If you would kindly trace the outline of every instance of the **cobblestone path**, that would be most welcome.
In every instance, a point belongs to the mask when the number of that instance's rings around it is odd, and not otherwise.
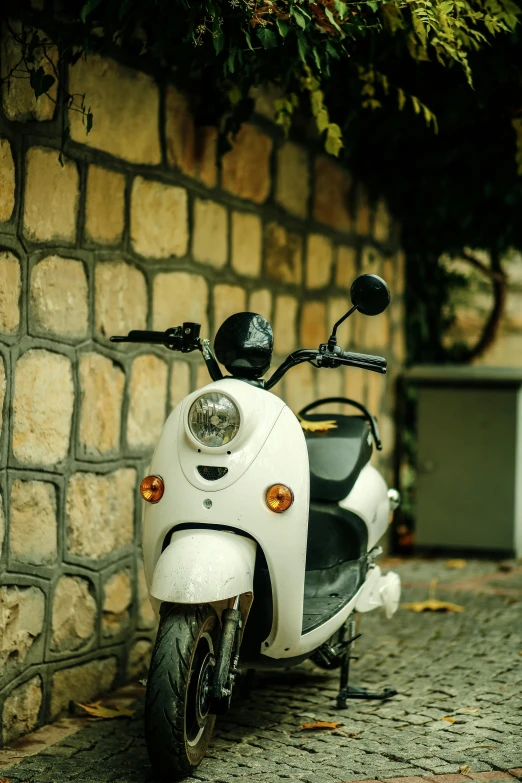
[[[390,622],[375,612],[362,618],[363,636],[355,649],[361,659],[352,668],[354,684],[380,688],[387,685],[399,689],[399,695],[386,703],[353,702],[341,713],[333,707],[338,675],[321,671],[308,663],[294,670],[257,673],[250,699],[237,699],[227,717],[219,719],[208,756],[190,781],[282,783],[296,780],[311,783],[412,778],[411,783],[421,783],[420,778],[435,778],[443,783],[507,780],[510,774],[522,779],[522,566],[502,571],[497,564],[472,561],[459,571],[447,568],[444,561],[389,562],[403,577],[405,602],[427,599],[430,580],[438,576],[437,597],[464,605],[465,613],[415,613],[402,607]],[[144,783],[154,781],[143,740],[141,697],[135,718],[105,721],[75,720],[75,732],[35,754],[31,738],[0,753],[0,777],[14,783]],[[303,730],[300,724],[313,721],[340,721],[339,730],[316,732]],[[51,727],[40,732],[52,735]]]

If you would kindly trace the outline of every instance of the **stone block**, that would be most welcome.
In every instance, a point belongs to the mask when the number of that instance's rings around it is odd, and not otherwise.
[[[217,182],[217,148],[218,128],[211,126],[195,126],[194,119],[189,104],[188,98],[170,85],[166,92],[165,130],[167,158],[169,165],[180,169],[185,175],[198,179],[211,189]]]
[[[59,463],[67,457],[69,450],[72,417],[74,402],[74,389],[71,363],[68,357],[42,349],[31,349],[17,359],[15,375],[13,409],[14,419],[12,441],[13,454],[21,464],[50,467]]]
[[[296,338],[297,318],[298,302],[296,297],[286,295],[276,296],[274,326],[274,347],[277,354],[290,354],[296,347]]]
[[[81,261],[55,256],[51,256],[43,259],[33,267],[31,275],[30,292],[30,313],[32,324],[40,331],[53,335],[74,338],[81,338],[87,335],[89,324],[88,286],[84,266]]]
[[[357,252],[354,247],[344,246],[339,246],[337,250],[336,283],[339,287],[350,288],[357,275]]]
[[[76,237],[76,225],[79,195],[79,177],[76,163],[65,158],[63,167],[58,161],[58,150],[41,147],[33,147],[28,150],[26,157],[26,177],[23,224],[24,237],[34,242],[50,242],[59,240],[72,243]]]
[[[306,284],[308,288],[321,288],[329,284],[331,279],[331,272],[333,260],[333,250],[331,241],[325,236],[318,234],[310,234],[307,239]]]
[[[190,392],[190,366],[185,361],[175,361],[172,366],[170,385],[170,406],[173,410]]]
[[[344,385],[344,393],[347,397],[355,400],[363,404],[366,404],[366,389],[368,377],[371,374],[367,371],[359,368],[345,368]]]
[[[153,285],[153,329],[162,331],[170,327],[181,325],[185,321],[201,323],[201,337],[208,337],[208,285],[204,277],[186,272],[169,272],[156,275]]]
[[[21,286],[20,263],[14,254],[4,251],[0,253],[0,331],[7,334],[15,333],[18,329],[20,317],[19,305]]]
[[[318,156],[315,161],[315,184],[313,198],[313,215],[316,220],[341,231],[349,231],[352,227],[351,204],[351,195],[352,185],[349,173],[330,158],[325,156]]]
[[[57,556],[57,511],[56,488],[52,483],[41,481],[23,481],[18,479],[13,482],[10,499],[10,553],[12,558],[20,562],[35,565],[48,565],[56,562]]]
[[[406,256],[404,250],[400,249],[396,254],[395,259],[395,283],[394,294],[401,295],[405,292],[406,274]]]
[[[259,314],[271,321],[272,315],[272,293],[267,289],[260,289],[250,294],[249,311]]]
[[[230,316],[236,313],[246,311],[246,292],[242,287],[225,284],[219,284],[214,287],[213,295],[214,305],[214,332],[216,332],[225,320]]]
[[[125,178],[123,174],[95,165],[91,165],[88,170],[86,196],[85,233],[88,239],[94,242],[105,244],[117,244],[121,239],[124,227]]]
[[[122,261],[97,263],[95,270],[95,324],[97,333],[107,338],[113,335],[123,335],[134,329],[145,329],[147,321],[147,289],[145,277],[140,270]]]
[[[344,396],[343,391],[343,378],[342,369],[338,368],[330,372],[328,370],[316,372],[318,392],[317,393],[318,398],[333,397]],[[338,412],[348,415],[355,415],[357,410],[348,408],[347,406],[341,406],[329,405],[319,409],[321,413]],[[324,418],[329,418],[326,414]],[[312,411],[315,413],[319,411]]]
[[[0,222],[5,222],[10,220],[15,206],[15,187],[16,183],[15,176],[15,166],[10,144],[8,140],[4,138],[0,138]]]
[[[270,192],[270,161],[273,144],[272,139],[252,125],[247,123],[242,126],[235,139],[231,140],[232,149],[224,155],[222,162],[222,187],[237,196],[260,204],[265,202]]]
[[[306,219],[308,212],[308,203],[310,192],[310,177],[308,153],[306,149],[290,141],[286,141],[277,151],[277,174],[275,198],[278,203],[291,214],[301,218]]]
[[[121,414],[125,381],[125,376],[120,367],[104,356],[93,352],[81,354],[79,365],[80,393],[80,412],[79,435],[81,450],[87,455],[97,457],[120,451]]]
[[[22,44],[20,40],[23,31],[21,23],[16,20],[11,20],[10,25],[15,35],[13,36],[4,25],[2,40],[2,56],[0,60],[0,78],[5,80],[2,84],[2,96],[3,108],[6,118],[11,121],[25,122],[31,120],[44,121],[53,119],[57,94],[57,81],[49,90],[50,97],[44,94],[37,99],[30,84],[29,74],[22,58]],[[53,66],[58,66],[58,48],[54,45],[47,45],[45,49],[41,46],[35,48],[32,66],[36,69],[42,67],[47,75],[53,75]],[[36,31],[42,41],[50,42],[45,33],[40,30]],[[7,79],[8,75],[16,67],[17,71],[16,78]]]
[[[370,245],[366,245],[362,248],[361,255],[361,273],[364,274],[368,273],[382,276],[384,260],[382,254],[374,247]]]
[[[133,646],[129,654],[127,673],[127,677],[130,679],[135,679],[139,677],[143,677],[147,675],[149,669],[152,652],[152,643],[147,640],[138,640]]]
[[[151,354],[139,356],[134,359],[131,371],[129,391],[130,396],[127,425],[127,443],[132,450],[140,450],[154,448],[159,438],[166,416],[167,392],[167,364],[156,356]]]
[[[365,334],[365,346],[369,353],[376,350],[391,350],[391,331],[389,311],[385,312],[375,317],[367,319]],[[370,374],[375,375],[375,373]]]
[[[137,582],[138,604],[138,628],[148,630],[153,628],[157,622],[156,617],[149,599],[144,569],[142,561],[138,565],[138,578]]]
[[[301,318],[300,343],[303,348],[317,348],[319,344],[325,341],[326,331],[326,303],[318,301],[310,301],[304,303],[302,307]]]
[[[386,202],[381,198],[377,203],[376,207],[373,234],[375,240],[383,243],[387,242],[389,238],[391,225],[391,217],[387,207]]]
[[[95,632],[97,615],[97,605],[92,593],[93,588],[90,580],[77,576],[64,575],[57,582],[54,592],[52,611],[52,627],[51,650],[55,652],[75,651],[85,646],[92,638]]]
[[[197,365],[196,376],[195,390],[200,389],[209,384],[212,383],[208,370],[205,363],[202,361]]]
[[[120,64],[112,60],[89,54],[88,58],[82,58],[69,69],[69,92],[85,96],[85,103],[93,113],[93,128],[87,136],[84,118],[76,111],[69,111],[69,118],[72,140],[103,151],[132,163],[156,165],[161,162],[161,154],[159,134],[159,93],[157,84],[151,76]]]
[[[253,277],[259,277],[261,271],[262,247],[262,226],[260,218],[253,213],[239,212],[233,212],[231,232],[232,238],[232,266],[238,274]]]
[[[303,242],[301,237],[288,231],[282,226],[276,223],[271,223],[266,226],[265,237],[265,254],[266,274],[269,279],[280,282],[300,284],[302,279],[303,251]]]
[[[1,437],[3,426],[3,411],[6,392],[7,387],[7,383],[4,360],[2,356],[0,356],[0,437]],[[1,552],[1,546],[0,549]]]
[[[188,248],[188,216],[187,193],[184,188],[168,185],[139,176],[133,181],[131,196],[131,213],[130,226],[131,240],[134,251],[142,256],[154,259],[185,256]]]
[[[295,367],[286,375],[285,382],[286,390],[285,399],[288,405],[294,412],[298,412],[301,408],[313,401],[316,397],[314,382],[314,368],[306,362]]]
[[[51,714],[51,719],[55,719],[61,712],[67,709],[70,701],[87,702],[110,690],[113,685],[118,669],[118,660],[114,657],[108,657],[64,669],[55,672],[52,678],[52,689],[50,710]]]
[[[129,610],[132,600],[132,589],[130,575],[128,570],[122,570],[110,576],[105,582],[103,587],[104,595],[102,621],[102,633],[105,638],[117,636],[127,628],[130,619]]]
[[[366,188],[361,183],[357,187],[355,219],[355,233],[360,236],[367,236],[370,234],[372,213]]]
[[[22,665],[36,638],[42,633],[45,613],[45,596],[42,590],[35,586],[27,587],[20,587],[13,585],[1,585],[0,590],[0,678],[9,673]]]
[[[5,517],[3,503],[3,498],[0,492],[0,559],[2,556],[3,548],[3,544],[5,536],[6,525],[5,524]]]
[[[192,238],[192,256],[195,261],[209,264],[217,268],[221,268],[226,264],[228,256],[228,214],[225,207],[211,200],[195,199],[194,206],[194,226]]]
[[[14,741],[19,737],[32,731],[38,726],[40,710],[43,698],[42,689],[42,681],[39,675],[13,689],[4,702],[2,721],[2,740],[4,744]]]
[[[99,559],[119,550],[132,542],[134,535],[134,499],[136,479],[136,470],[128,468],[123,468],[107,474],[98,474],[82,472],[75,473],[68,481],[66,501],[66,523],[67,547],[69,554],[94,559]]]

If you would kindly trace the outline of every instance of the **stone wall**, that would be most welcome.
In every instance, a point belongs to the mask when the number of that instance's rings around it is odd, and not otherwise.
[[[0,713],[4,743],[60,715],[72,700],[87,700],[144,670],[153,637],[154,618],[148,602],[140,557],[140,505],[138,487],[167,414],[188,392],[207,382],[206,369],[195,354],[183,358],[164,349],[112,345],[108,337],[135,328],[163,329],[186,320],[199,321],[211,337],[228,314],[248,308],[271,318],[278,360],[298,346],[314,347],[328,335],[328,327],[349,307],[349,284],[361,270],[383,273],[393,290],[393,306],[377,319],[352,318],[338,334],[344,347],[387,355],[391,371],[387,377],[361,371],[318,371],[304,364],[289,374],[278,391],[295,410],[318,395],[350,394],[379,412],[385,444],[384,467],[393,447],[392,387],[404,355],[403,316],[403,258],[385,204],[370,208],[364,193],[333,160],[280,136],[260,102],[254,121],[244,126],[219,170],[216,161],[216,129],[195,127],[186,99],[171,87],[113,61],[94,58],[76,63],[69,75],[69,91],[84,94],[94,113],[94,127],[87,137],[80,114],[72,113],[63,167],[58,161],[61,117],[45,95],[37,102],[23,79],[4,91],[0,128],[0,409],[2,413],[0,491]]]

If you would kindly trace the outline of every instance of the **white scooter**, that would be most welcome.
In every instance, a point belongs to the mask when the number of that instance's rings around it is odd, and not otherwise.
[[[268,380],[260,380],[270,367],[274,336],[269,322],[260,315],[241,312],[225,320],[215,339],[215,355],[231,376],[224,377],[197,323],[187,323],[164,332],[131,331],[127,337],[112,337],[113,341],[161,344],[174,351],[201,350],[213,382],[186,397],[168,417],[149,470],[139,489],[144,500],[143,549],[146,577],[152,604],[161,618],[147,684],[145,731],[149,756],[158,773],[170,781],[190,775],[204,757],[217,715],[227,712],[239,663],[248,668],[297,665],[309,657],[322,668],[341,668],[341,682],[337,705],[345,708],[347,698],[389,698],[395,691],[372,693],[348,685],[350,650],[354,640],[353,614],[383,607],[390,618],[399,603],[400,579],[394,572],[383,576],[375,560],[382,550],[377,545],[399,500],[370,462],[372,443],[381,448],[377,423],[361,403],[339,397],[310,404],[297,417],[280,398],[267,392],[290,369],[305,360],[324,370],[346,365],[386,373],[384,358],[341,351],[336,339],[337,328],[355,309],[368,316],[382,313],[391,300],[386,282],[374,275],[362,275],[351,286],[352,309],[337,322],[328,341],[317,349],[298,350],[289,356]],[[327,423],[309,410],[326,402],[347,403],[357,408],[362,416],[332,415]]]

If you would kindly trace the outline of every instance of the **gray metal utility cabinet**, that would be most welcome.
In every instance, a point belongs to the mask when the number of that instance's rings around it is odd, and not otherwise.
[[[415,542],[422,548],[474,550],[522,557],[522,369],[469,366],[417,366],[406,373],[406,383],[418,387],[417,434],[418,455],[417,466]]]

